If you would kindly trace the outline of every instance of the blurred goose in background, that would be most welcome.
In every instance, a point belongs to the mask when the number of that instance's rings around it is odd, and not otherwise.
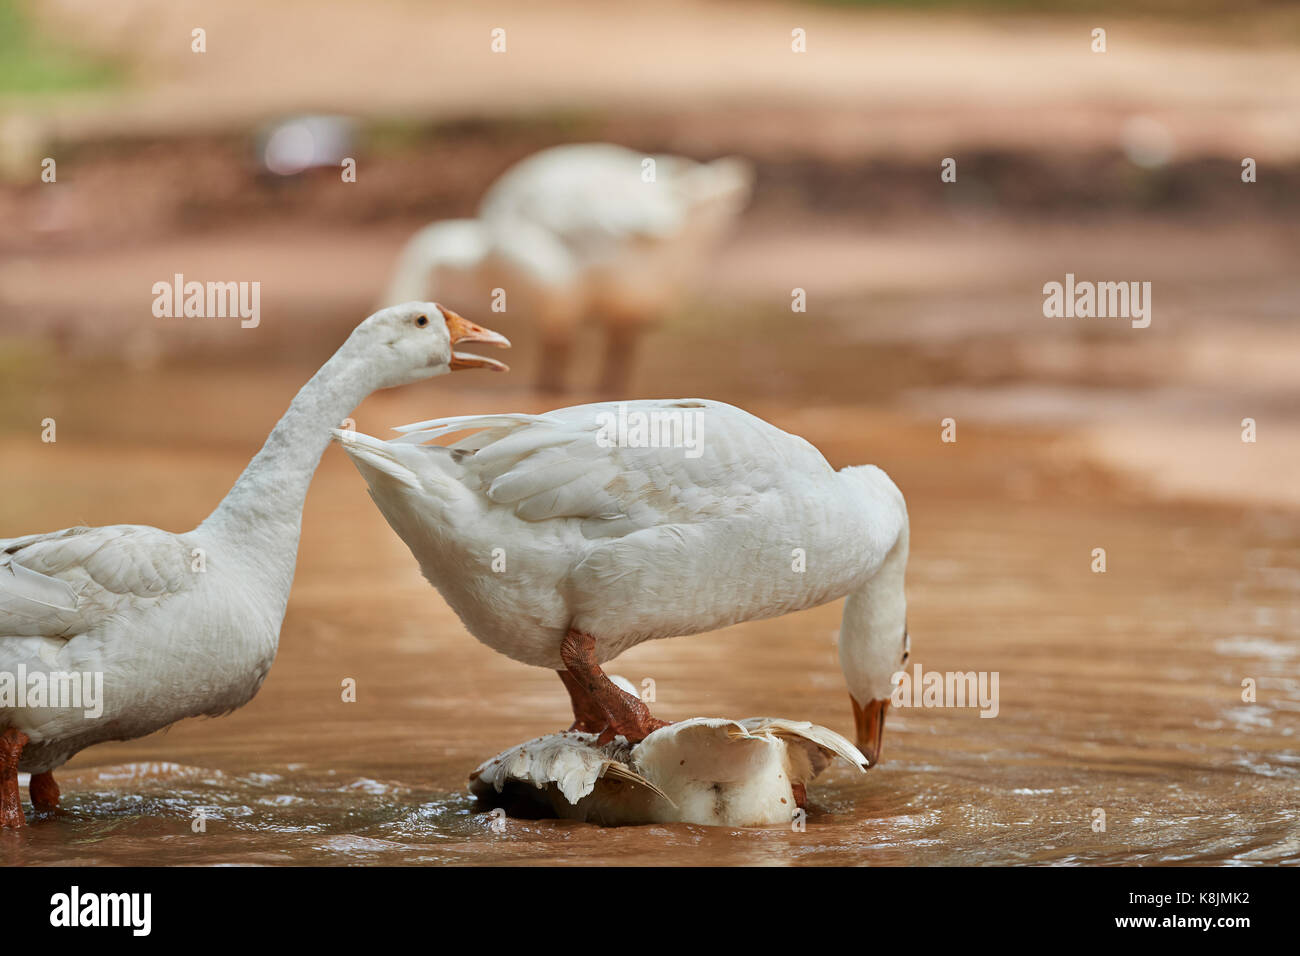
[[[731,157],[703,163],[671,155],[647,155],[610,144],[576,144],[545,149],[510,168],[488,189],[480,204],[478,219],[436,223],[413,236],[400,256],[385,301],[433,295],[444,301],[487,304],[495,287],[506,290],[507,306],[536,324],[542,343],[539,388],[560,391],[577,327],[587,317],[606,326],[607,349],[600,387],[614,393],[627,387],[639,336],[656,323],[708,261],[707,257],[743,211],[753,188],[753,170],[746,161]],[[646,180],[652,161],[654,181]]]
[[[368,484],[371,497],[432,582],[478,640],[520,662],[556,669],[571,694],[577,729],[638,742],[662,725],[638,698],[616,687],[599,666],[628,648],[650,639],[697,633],[819,605],[847,595],[839,644],[840,662],[853,703],[859,747],[877,763],[892,678],[908,651],[904,578],[908,552],[908,523],[904,497],[885,473],[872,465],[834,470],[812,445],[728,404],[688,399],[582,405],[537,415],[501,414],[434,420],[398,428],[405,436],[388,442],[355,432],[334,432]],[[477,432],[447,447],[420,443],[473,428]],[[642,422],[659,422],[657,441],[632,431]]]
[[[102,695],[88,714],[90,700],[50,700],[47,706],[24,706],[14,698],[0,700],[0,827],[23,826],[17,772],[31,772],[30,793],[36,809],[54,809],[60,795],[51,772],[88,745],[143,736],[186,717],[223,715],[250,701],[271,668],[294,574],[304,498],[333,428],[370,393],[464,368],[506,368],[501,363],[453,350],[453,346],[471,341],[508,346],[506,339],[430,302],[416,302],[382,310],[366,319],[302,389],[220,505],[199,527],[181,535],[146,526],[79,527],[0,540],[0,673],[35,675],[53,687],[55,674],[102,675]]]
[[[402,249],[383,302],[399,302],[435,295],[441,300],[492,306],[496,288],[505,291],[505,310],[524,316],[537,326],[544,346],[538,387],[554,390],[562,386],[563,368],[550,368],[546,363],[567,357],[567,345],[584,313],[585,296],[580,267],[565,243],[542,227],[525,222],[492,222],[470,219],[438,221],[416,232]],[[557,342],[565,343],[564,350],[549,346]]]
[[[514,747],[481,765],[470,776],[470,791],[482,802],[525,813],[539,813],[610,826],[676,822],[724,826],[763,826],[790,823],[796,808],[807,809],[806,785],[838,757],[865,772],[867,760],[850,742],[834,732],[810,723],[768,718],[737,720],[694,718],[658,729],[634,746],[621,737],[602,745],[591,734],[576,732],[547,735]]]

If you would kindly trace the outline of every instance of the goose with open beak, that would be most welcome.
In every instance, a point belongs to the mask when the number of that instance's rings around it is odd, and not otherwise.
[[[497,360],[466,353],[455,350],[454,346],[463,343],[483,343],[506,348],[510,348],[510,342],[504,335],[477,325],[451,310],[439,305],[438,307],[446,322],[450,343],[453,347],[449,367],[452,371],[473,368],[485,368],[495,371],[507,371],[509,366]]]
[[[452,343],[469,342],[508,345],[507,340],[432,302],[415,301],[383,309],[361,322],[337,351],[299,391],[265,443],[215,510],[193,530],[181,534],[135,524],[72,528],[0,539],[0,673],[39,675],[52,687],[58,674],[93,675],[102,683],[93,701],[69,699],[39,707],[0,697],[0,829],[24,826],[17,773],[31,773],[29,788],[34,808],[53,812],[60,798],[53,772],[84,748],[101,742],[139,738],[188,717],[224,715],[252,700],[272,666],[294,576],[304,500],[332,428],[374,391],[422,381],[458,368],[506,368],[499,362],[454,352]]]

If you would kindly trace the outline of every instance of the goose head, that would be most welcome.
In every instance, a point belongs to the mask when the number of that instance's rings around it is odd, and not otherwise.
[[[362,322],[352,334],[350,343],[376,377],[376,388],[384,388],[413,383],[451,371],[472,368],[486,368],[496,371],[506,371],[508,366],[498,361],[459,351],[456,347],[466,343],[480,343],[509,347],[510,343],[506,337],[467,320],[458,314],[434,302],[408,302],[379,310]]]
[[[850,694],[855,718],[856,742],[873,767],[881,761],[885,718],[894,685],[893,676],[904,666],[910,652],[904,581],[909,549],[909,530],[905,503],[901,492],[881,469],[871,466],[844,469],[841,473],[854,483],[869,517],[868,526],[876,540],[874,546],[885,554],[875,573],[856,591],[850,594],[845,602],[839,642],[840,663]]]

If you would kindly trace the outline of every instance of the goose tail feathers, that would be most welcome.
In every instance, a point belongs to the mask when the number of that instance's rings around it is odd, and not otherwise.
[[[416,444],[456,432],[483,429],[496,429],[535,424],[561,425],[562,423],[548,416],[518,413],[458,416],[430,420],[396,427],[395,431],[402,433],[401,437],[392,440],[394,444]]]
[[[332,429],[332,439],[341,445],[371,487],[375,486],[377,478],[385,478],[413,488],[419,487],[419,480],[414,470],[401,460],[396,450],[386,441],[352,430]]]

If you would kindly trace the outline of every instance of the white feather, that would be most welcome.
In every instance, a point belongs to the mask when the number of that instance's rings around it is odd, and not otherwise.
[[[867,760],[850,742],[834,732],[811,723],[769,718],[750,718],[739,721],[716,718],[692,718],[657,730],[633,747],[620,737],[601,747],[594,735],[574,732],[544,736],[515,747],[481,765],[470,777],[470,792],[489,804],[501,803],[499,796],[516,783],[513,795],[562,817],[618,825],[677,822],[721,826],[768,826],[788,824],[796,812],[795,787],[809,784],[838,756],[863,771]]]

